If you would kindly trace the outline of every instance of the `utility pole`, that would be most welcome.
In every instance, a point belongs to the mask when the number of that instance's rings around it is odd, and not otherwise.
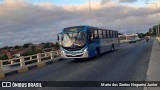
[[[126,41],[128,39],[127,36],[127,27],[125,22],[125,31]]]
[[[89,6],[90,18],[90,23],[92,26],[92,20],[91,22],[92,18],[92,13],[91,4],[90,0],[89,1]]]

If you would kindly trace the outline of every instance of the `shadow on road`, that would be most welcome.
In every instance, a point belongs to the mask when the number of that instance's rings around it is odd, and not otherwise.
[[[110,51],[100,54],[100,56],[96,58],[97,57],[87,58],[83,58],[71,59],[73,60],[68,63],[74,63],[87,62],[98,60],[96,59],[99,58],[103,56],[111,53],[116,51],[118,50],[113,50],[115,51]]]

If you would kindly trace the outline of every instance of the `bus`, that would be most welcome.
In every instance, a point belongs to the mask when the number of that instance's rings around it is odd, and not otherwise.
[[[64,58],[86,58],[97,57],[101,54],[105,52],[117,49],[119,45],[118,32],[119,31],[104,29],[96,27],[88,26],[72,26],[74,27],[70,27],[64,28],[62,32],[57,35],[58,41],[60,45],[61,55]]]

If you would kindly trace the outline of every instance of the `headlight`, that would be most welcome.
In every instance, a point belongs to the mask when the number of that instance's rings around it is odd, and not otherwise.
[[[82,54],[84,54],[83,57],[88,57],[88,49],[86,49],[88,48],[84,49],[84,53]]]
[[[88,51],[87,47],[85,50],[84,48],[84,52],[87,52]]]

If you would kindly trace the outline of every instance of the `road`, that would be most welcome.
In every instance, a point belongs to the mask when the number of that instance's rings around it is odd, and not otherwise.
[[[6,81],[55,81],[145,81],[148,64],[149,63],[153,40],[148,41],[150,42],[143,41],[133,44],[124,44],[120,46],[118,50],[112,52],[108,52],[95,59],[78,61],[71,59],[64,60],[47,66],[42,68],[34,69],[30,71],[24,73],[11,76],[1,80]],[[36,88],[38,89],[46,89],[51,90],[49,89],[55,90],[53,89],[60,90],[76,90],[97,90],[101,89],[108,90],[143,90],[143,88],[130,88],[132,87],[124,88],[107,88],[97,87],[77,88],[69,87],[67,88]],[[23,88],[18,88],[15,90],[20,89],[20,90]],[[7,89],[14,90],[10,88],[9,88]],[[34,89],[36,89],[35,88],[31,88]]]

